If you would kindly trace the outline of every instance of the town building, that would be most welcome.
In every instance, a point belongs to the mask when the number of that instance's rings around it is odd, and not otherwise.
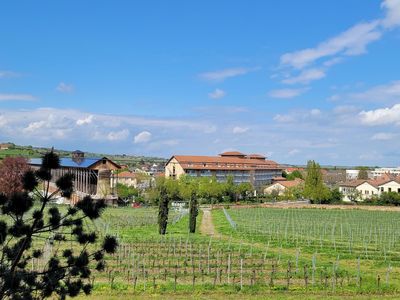
[[[128,171],[122,171],[124,172],[117,173],[113,178],[112,185],[113,187],[117,185],[118,183],[121,184],[131,187],[137,188],[138,182],[137,178],[136,173]]]
[[[236,151],[220,153],[219,156],[196,156],[174,155],[168,161],[165,167],[165,177],[177,179],[184,174],[189,176],[200,177],[210,177],[215,176],[218,181],[222,182],[227,180],[228,176],[232,176],[234,183],[238,184],[247,182],[252,184],[256,189],[271,183],[274,177],[281,176],[282,172],[282,168],[275,162],[271,160],[267,160],[265,156],[257,154],[253,154],[247,155]]]
[[[283,195],[287,189],[288,189],[300,186],[300,185],[304,184],[304,180],[300,179],[301,178],[297,178],[294,180],[274,180],[274,183],[264,189],[264,194],[272,194],[274,193],[278,195]]]
[[[395,175],[396,176],[400,176],[400,167],[396,167],[398,168],[375,168],[375,169],[371,171],[371,175],[373,178],[377,178],[385,174]]]
[[[374,179],[364,180],[350,180],[343,183],[339,185],[339,190],[344,196],[344,201],[357,201],[364,200],[370,198],[374,196],[380,196],[384,192],[395,192],[400,193],[400,176],[390,176],[387,174],[385,174],[380,177]]]
[[[14,145],[11,143],[0,143],[0,150],[7,150],[13,147]]]
[[[111,187],[111,181],[113,176],[113,171],[120,169],[120,166],[106,157],[96,158],[91,158],[85,157],[83,152],[78,150],[72,153],[72,158],[66,157],[60,158],[60,168],[52,170],[52,187],[54,191],[56,188],[55,184],[56,180],[66,173],[70,173],[74,175],[74,193],[71,198],[72,205],[73,204],[90,194],[93,198],[103,198],[113,203],[116,198],[115,190],[114,192]],[[29,159],[29,165],[34,169],[39,169],[43,160],[38,158]]]
[[[359,170],[355,169],[347,169],[346,172],[346,180],[356,180],[358,178]]]

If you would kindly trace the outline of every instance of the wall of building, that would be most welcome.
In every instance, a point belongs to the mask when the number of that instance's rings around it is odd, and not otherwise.
[[[185,173],[184,169],[182,167],[176,159],[177,158],[172,158],[168,163],[165,168],[165,177],[168,178],[174,178],[179,179],[179,177]]]
[[[395,192],[400,193],[400,184],[394,181],[391,181],[384,184],[379,187],[381,193],[384,192]]]
[[[286,188],[282,185],[279,183],[275,183],[269,186],[264,189],[264,194],[272,194],[275,190],[278,194],[279,195],[283,195],[285,191]]]

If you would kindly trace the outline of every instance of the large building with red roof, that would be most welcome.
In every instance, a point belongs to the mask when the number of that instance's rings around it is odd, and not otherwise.
[[[172,156],[168,161],[165,168],[165,176],[168,178],[178,178],[184,174],[197,177],[210,177],[215,176],[218,181],[226,181],[228,176],[232,176],[235,184],[248,182],[257,188],[271,183],[274,177],[281,176],[282,170],[278,163],[271,160],[267,160],[265,156],[257,154],[251,154],[247,155],[236,151],[220,153],[219,156],[198,156],[176,155]]]

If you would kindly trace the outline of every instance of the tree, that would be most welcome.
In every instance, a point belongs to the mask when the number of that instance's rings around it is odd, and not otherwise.
[[[228,175],[227,178],[226,182],[224,184],[224,194],[229,197],[230,201],[232,202],[237,200],[236,190],[234,182],[234,178],[232,175]]]
[[[84,221],[98,219],[106,206],[104,200],[93,201],[88,195],[74,207],[69,207],[64,213],[54,206],[49,205],[55,195],[59,194],[68,198],[73,194],[73,175],[65,174],[56,181],[57,190],[50,192],[51,171],[60,167],[58,156],[52,152],[44,154],[40,169],[36,171],[27,171],[22,178],[23,190],[9,195],[0,194],[0,208],[3,215],[0,221],[0,299],[40,299],[57,295],[62,299],[76,296],[82,291],[89,295],[92,288],[89,278],[92,272],[89,263],[95,261],[97,270],[102,271],[105,266],[104,253],[115,253],[118,244],[114,237],[106,236],[99,249],[97,233],[84,227]],[[44,255],[40,241],[56,244],[55,251],[48,253],[50,257],[41,270],[31,268],[31,261]]]
[[[166,234],[167,224],[168,226],[168,221],[169,205],[170,199],[167,192],[167,188],[165,184],[165,182],[159,186],[160,197],[159,198],[159,209],[158,218],[159,230],[159,234],[164,235]]]
[[[304,196],[308,198],[315,203],[320,203],[329,197],[329,191],[327,187],[323,184],[321,169],[319,164],[312,160],[309,160],[307,166],[307,175],[305,181],[304,192]]]
[[[118,183],[116,187],[117,187],[117,192],[119,197],[123,199],[127,199],[139,195],[139,193],[137,189],[133,187],[130,187],[126,185],[119,183]]]
[[[196,229],[196,220],[198,213],[198,205],[196,191],[194,190],[192,190],[190,199],[189,210],[189,232],[191,233],[195,233]]]
[[[251,183],[246,182],[244,183],[240,183],[240,184],[236,186],[235,190],[236,194],[240,196],[241,199],[246,199],[248,195],[249,194],[253,191],[253,187],[251,184]]]
[[[366,167],[358,167],[359,171],[357,179],[362,180],[368,180],[368,168]]]
[[[352,202],[359,201],[361,198],[361,191],[358,190],[354,188],[347,196],[350,201]]]
[[[330,191],[330,199],[329,203],[338,203],[342,202],[343,196],[343,195],[338,188],[334,188],[334,189]]]
[[[292,172],[286,176],[286,179],[291,181],[297,179],[295,178],[303,179],[303,175],[302,174],[299,170],[296,170]]]
[[[23,186],[22,179],[24,175],[29,169],[26,158],[20,157],[7,157],[2,161],[0,163],[0,193],[2,193],[8,197],[15,193],[23,191]]]

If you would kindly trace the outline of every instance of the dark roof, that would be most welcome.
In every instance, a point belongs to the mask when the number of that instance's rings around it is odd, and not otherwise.
[[[77,159],[67,158],[63,157],[65,158],[60,158],[60,166],[63,167],[85,168],[87,168],[91,166],[100,160],[104,159],[100,157],[96,158],[87,158]],[[29,164],[34,165],[41,165],[43,159],[39,158],[33,158],[29,160]]]

